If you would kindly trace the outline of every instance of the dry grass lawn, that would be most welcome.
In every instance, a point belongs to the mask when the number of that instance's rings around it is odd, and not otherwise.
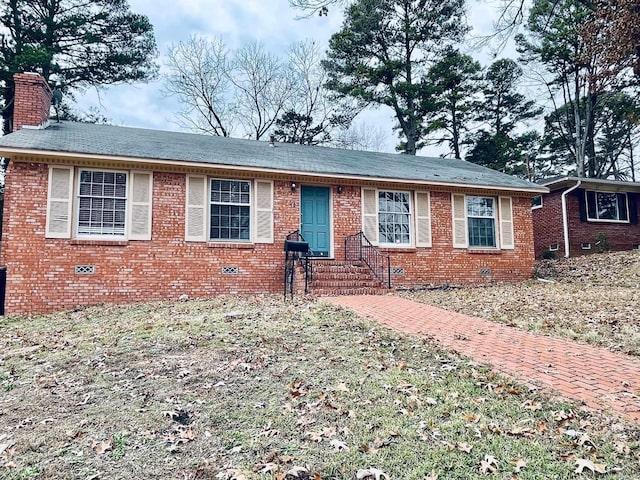
[[[262,296],[123,306],[101,306],[38,317],[0,318],[0,478],[9,479],[382,479],[509,479],[640,478],[640,433],[637,427],[617,417],[584,412],[570,402],[561,401],[496,376],[465,359],[440,350],[425,339],[401,335],[310,298],[285,303],[278,297]]]

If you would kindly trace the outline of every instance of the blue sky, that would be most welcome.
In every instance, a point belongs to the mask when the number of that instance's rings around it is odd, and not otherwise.
[[[228,47],[237,48],[253,40],[261,41],[268,50],[275,54],[283,55],[292,43],[311,38],[322,46],[326,45],[331,34],[340,28],[343,14],[336,8],[331,9],[327,17],[312,16],[307,18],[300,18],[300,12],[291,8],[287,0],[128,0],[132,11],[147,15],[154,26],[161,64],[169,46],[173,43],[186,40],[192,35],[201,35],[221,38]],[[178,109],[175,99],[164,97],[161,92],[162,76],[158,80],[145,84],[111,86],[100,91],[89,90],[77,98],[82,109],[94,107],[116,124],[136,127],[169,130],[181,130],[174,122],[174,114]],[[498,2],[469,0],[468,9],[469,23],[473,25],[475,35],[489,34]],[[371,126],[381,126],[388,134],[382,148],[393,152],[397,139],[391,129],[393,124],[391,110],[377,109],[365,113],[357,120]],[[436,155],[438,151],[422,153]]]

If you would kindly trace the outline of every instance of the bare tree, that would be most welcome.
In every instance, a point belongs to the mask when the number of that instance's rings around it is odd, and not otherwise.
[[[229,62],[229,51],[219,38],[209,41],[202,37],[193,36],[188,41],[175,44],[169,48],[167,65],[169,71],[165,76],[164,94],[176,96],[182,108],[178,113],[178,124],[184,127],[198,132],[220,136],[230,136],[234,122],[236,110],[231,100],[231,84],[229,78],[230,67]]]
[[[363,122],[358,122],[350,125],[349,128],[339,131],[331,141],[331,145],[339,148],[353,150],[379,151],[383,151],[384,147],[384,141],[387,136],[385,132],[380,126],[376,126]]]
[[[246,135],[258,140],[270,131],[279,117],[284,111],[294,83],[292,78],[280,59],[266,51],[261,43],[253,42],[236,51],[232,63],[232,68],[229,73],[229,80],[235,88],[235,97],[240,121],[244,125]]]
[[[274,132],[279,140],[287,142],[314,145],[325,143],[330,143],[332,136],[348,128],[355,116],[361,111],[364,106],[348,99],[341,99],[333,92],[324,87],[329,77],[320,64],[324,53],[312,39],[295,43],[291,47],[289,53],[289,61],[287,66],[292,84],[291,93],[287,99],[285,112],[277,122],[279,129]]]
[[[341,6],[349,4],[351,0],[289,0],[290,5],[294,8],[304,11],[306,17],[316,14],[321,15],[319,16],[327,15],[329,7],[333,5]]]

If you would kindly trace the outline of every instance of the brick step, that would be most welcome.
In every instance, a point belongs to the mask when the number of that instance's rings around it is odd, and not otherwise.
[[[311,287],[309,291],[310,294],[318,296],[336,296],[359,295],[382,295],[388,293],[388,289],[377,287],[337,288],[315,288]]]
[[[328,278],[318,279],[314,277],[310,285],[314,288],[375,288],[380,287],[380,282],[375,279],[356,279],[352,280],[332,279]]]
[[[366,274],[370,272],[369,268],[363,265],[333,265],[317,264],[313,263],[313,271],[320,273],[336,273],[334,274],[343,273],[362,274]]]

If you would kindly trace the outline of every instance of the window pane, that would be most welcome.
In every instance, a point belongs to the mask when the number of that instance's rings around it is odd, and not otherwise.
[[[596,192],[597,206],[597,211],[598,219],[618,220],[617,194],[612,193],[608,193]]]
[[[212,179],[210,183],[211,187],[210,196],[211,200],[210,217],[210,240],[250,240],[250,181]]]
[[[389,244],[410,245],[410,196],[408,192],[378,191],[378,221],[379,241],[383,244]]]
[[[466,196],[469,239],[469,247],[496,247],[495,218],[495,202],[493,197],[484,197]]]
[[[119,172],[82,170],[79,175],[78,200],[78,235],[112,236],[123,236],[125,232],[126,204],[126,190],[127,174]]]

